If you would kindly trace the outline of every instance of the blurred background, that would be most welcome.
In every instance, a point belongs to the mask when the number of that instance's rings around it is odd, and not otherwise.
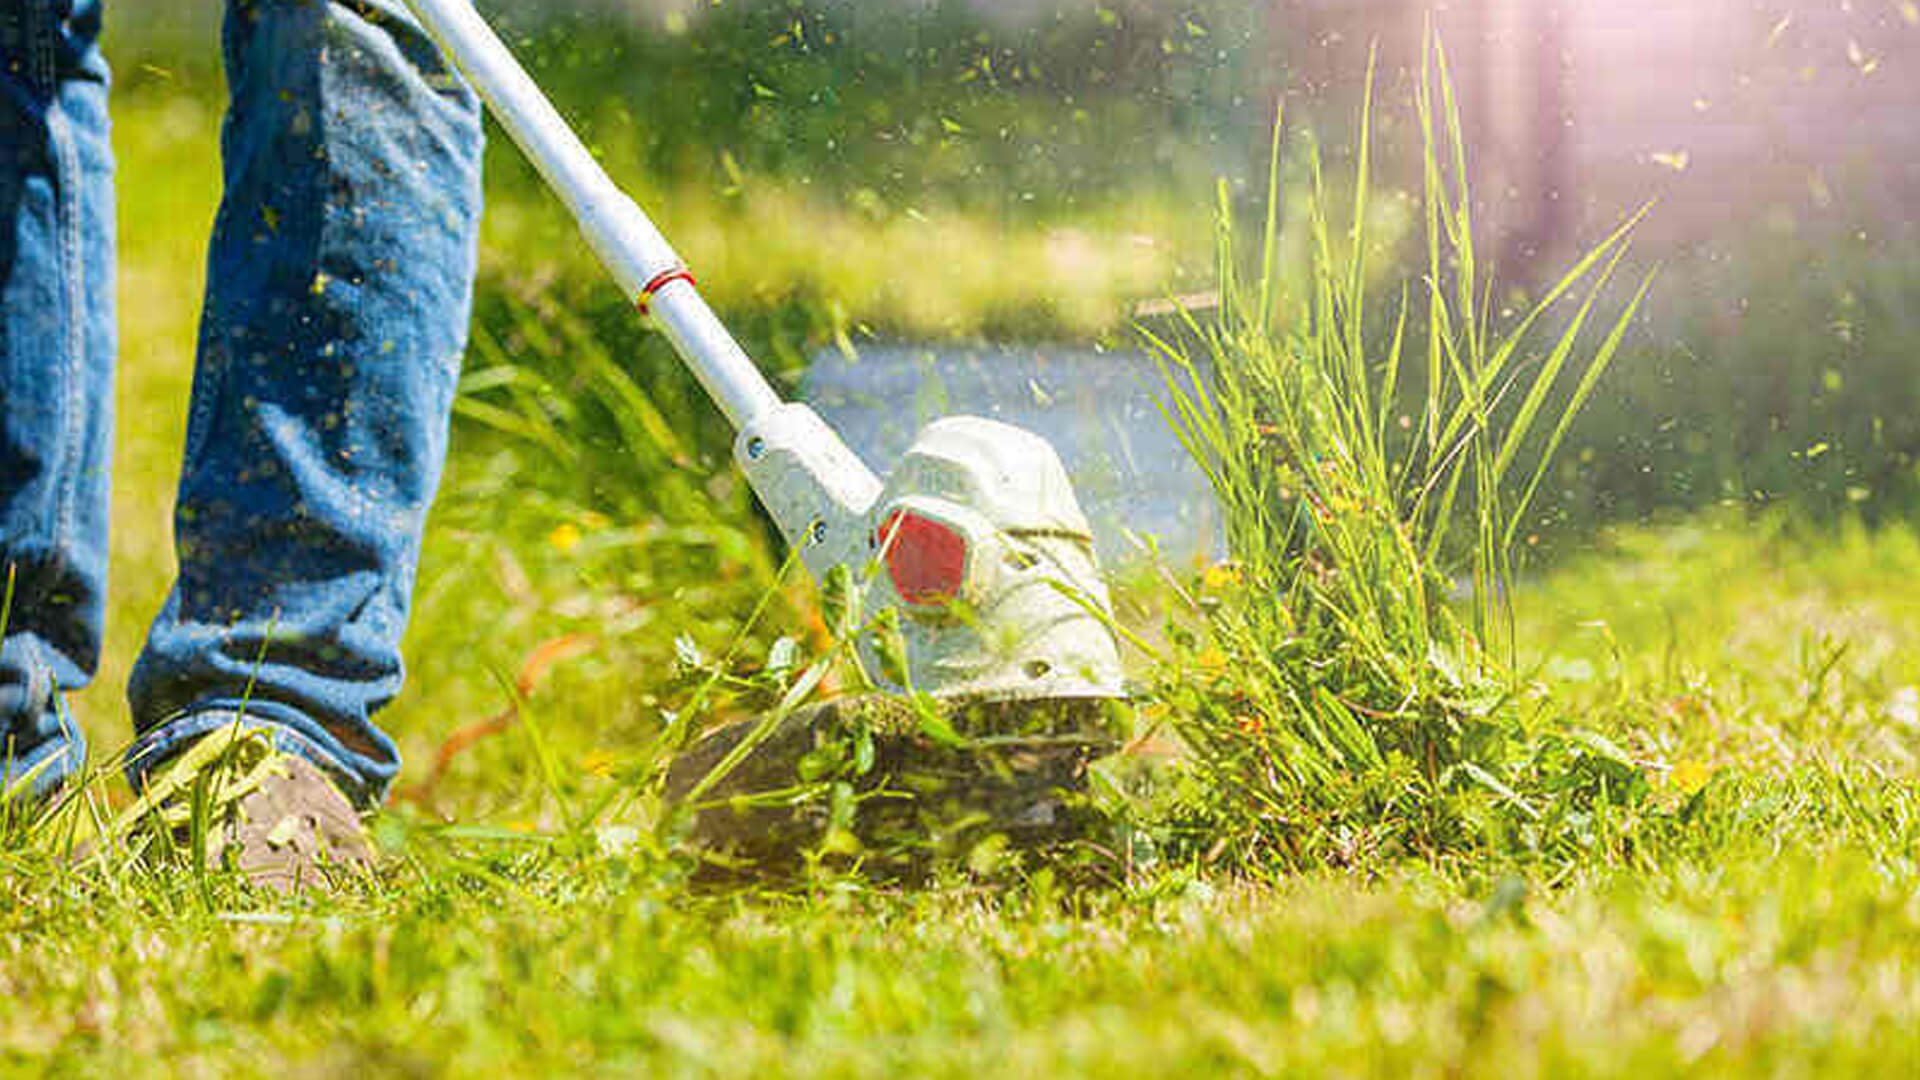
[[[1823,512],[1901,506],[1915,487],[1914,273],[1907,266],[1920,187],[1920,9],[1910,0],[1306,0],[1155,2],[1144,0],[526,0],[487,8],[622,180],[641,192],[738,322],[755,323],[760,354],[795,377],[822,345],[979,339],[1125,346],[1140,304],[1210,288],[1215,180],[1224,180],[1247,217],[1258,208],[1272,108],[1285,100],[1292,132],[1316,130],[1336,175],[1350,154],[1370,43],[1379,45],[1378,146],[1401,187],[1418,138],[1408,107],[1424,24],[1432,19],[1448,50],[1468,136],[1483,244],[1514,301],[1645,200],[1658,201],[1640,236],[1638,261],[1669,264],[1645,324],[1584,421],[1545,526],[1725,501],[1805,500]],[[214,0],[114,7],[109,28],[124,100],[186,96],[206,132],[219,107]],[[494,191],[506,231],[534,246],[570,244],[511,154],[494,154]],[[1418,215],[1384,204],[1383,246],[1405,253]],[[547,269],[590,276],[592,268],[561,259]]]
[[[1150,403],[1156,373],[1138,360],[1138,328],[1211,303],[1218,211],[1260,220],[1275,106],[1286,103],[1282,236],[1289,266],[1298,264],[1309,132],[1318,140],[1335,193],[1350,174],[1370,48],[1379,48],[1373,127],[1384,187],[1415,192],[1420,141],[1411,105],[1428,20],[1441,32],[1464,120],[1482,247],[1495,261],[1494,313],[1508,318],[1590,244],[1651,199],[1628,269],[1664,267],[1652,298],[1562,452],[1526,541],[1532,567],[1584,550],[1612,523],[1769,508],[1819,526],[1906,514],[1920,493],[1920,235],[1920,10],[1912,0],[1102,0],[484,0],[480,3],[622,184],[652,211],[750,351],[789,389],[819,377],[870,412],[892,408],[901,428],[950,399],[835,370],[866,356],[922,366],[1002,354],[1020,377],[991,380],[1040,415],[1123,396],[1142,436],[1138,460],[1176,460]],[[729,431],[660,342],[635,320],[511,146],[491,146],[481,289],[448,477],[434,517],[410,655],[418,688],[395,708],[471,717],[497,707],[500,673],[574,630],[601,648],[557,676],[646,712],[651,690],[629,700],[634,670],[672,671],[680,638],[723,649],[778,571],[777,548],[728,464]],[[105,684],[121,680],[171,572],[170,516],[208,225],[218,200],[219,0],[108,1],[122,187],[122,424],[116,465],[116,604]],[[1369,226],[1381,287],[1417,286],[1424,252],[1413,194],[1376,198]],[[447,721],[400,719],[414,762]],[[770,616],[768,634],[805,625],[804,602]]]

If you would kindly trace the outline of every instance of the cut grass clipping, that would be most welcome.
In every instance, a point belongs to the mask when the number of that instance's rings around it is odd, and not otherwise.
[[[1508,326],[1495,325],[1493,291],[1475,250],[1464,144],[1443,50],[1429,42],[1415,103],[1424,143],[1425,278],[1380,301],[1368,283],[1371,89],[1362,112],[1347,227],[1335,225],[1316,147],[1307,138],[1306,267],[1300,287],[1284,289],[1279,259],[1282,122],[1277,118],[1258,274],[1242,274],[1224,187],[1219,218],[1220,309],[1206,324],[1185,313],[1178,333],[1146,334],[1165,371],[1167,418],[1207,476],[1222,508],[1232,560],[1181,591],[1155,693],[1190,756],[1156,803],[1162,840],[1250,870],[1367,863],[1493,847],[1525,860],[1563,863],[1608,840],[1593,829],[1611,807],[1640,799],[1646,786],[1625,756],[1600,737],[1565,728],[1515,669],[1511,591],[1514,541],[1557,448],[1617,350],[1653,279],[1643,279],[1596,345],[1585,332],[1625,256],[1641,210],[1582,258]]]

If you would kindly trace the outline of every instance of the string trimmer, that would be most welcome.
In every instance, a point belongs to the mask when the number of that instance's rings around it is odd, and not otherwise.
[[[860,583],[857,654],[870,680],[888,690],[922,692],[955,707],[980,705],[999,721],[1024,713],[1074,714],[1122,695],[1122,677],[1089,527],[1056,451],[1038,435],[981,417],[952,416],[927,426],[883,483],[810,407],[780,398],[704,301],[692,274],[645,213],[610,178],[468,0],[406,0],[577,221],[588,244],[630,300],[658,326],[735,430],[734,458],[782,535],[814,577],[826,582],[840,568]],[[717,758],[724,738],[693,759]]]

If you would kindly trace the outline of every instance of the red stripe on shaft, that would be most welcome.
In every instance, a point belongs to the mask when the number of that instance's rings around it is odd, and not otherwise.
[[[647,282],[643,288],[637,301],[637,307],[642,316],[650,315],[650,302],[654,294],[674,280],[684,280],[690,285],[698,285],[689,270],[684,267],[676,267],[662,272]]]

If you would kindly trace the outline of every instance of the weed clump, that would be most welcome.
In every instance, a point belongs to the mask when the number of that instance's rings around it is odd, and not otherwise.
[[[1612,359],[1653,280],[1648,274],[1594,345],[1586,331],[1626,255],[1640,211],[1589,252],[1510,325],[1497,325],[1474,243],[1464,144],[1443,50],[1429,43],[1415,103],[1423,136],[1424,276],[1381,305],[1368,276],[1371,93],[1363,107],[1348,226],[1336,227],[1317,148],[1307,139],[1306,263],[1302,280],[1283,290],[1278,255],[1282,123],[1277,120],[1258,273],[1242,274],[1235,252],[1236,228],[1223,190],[1219,230],[1220,309],[1206,323],[1184,313],[1174,333],[1145,332],[1166,373],[1166,417],[1208,477],[1222,508],[1232,561],[1175,590],[1178,600],[1154,694],[1189,755],[1153,811],[1162,839],[1250,869],[1362,864],[1409,855],[1435,857],[1492,843],[1553,860],[1602,842],[1591,829],[1597,804],[1634,799],[1643,788],[1629,759],[1603,739],[1568,728],[1516,669],[1511,599],[1516,539],[1555,451]]]

